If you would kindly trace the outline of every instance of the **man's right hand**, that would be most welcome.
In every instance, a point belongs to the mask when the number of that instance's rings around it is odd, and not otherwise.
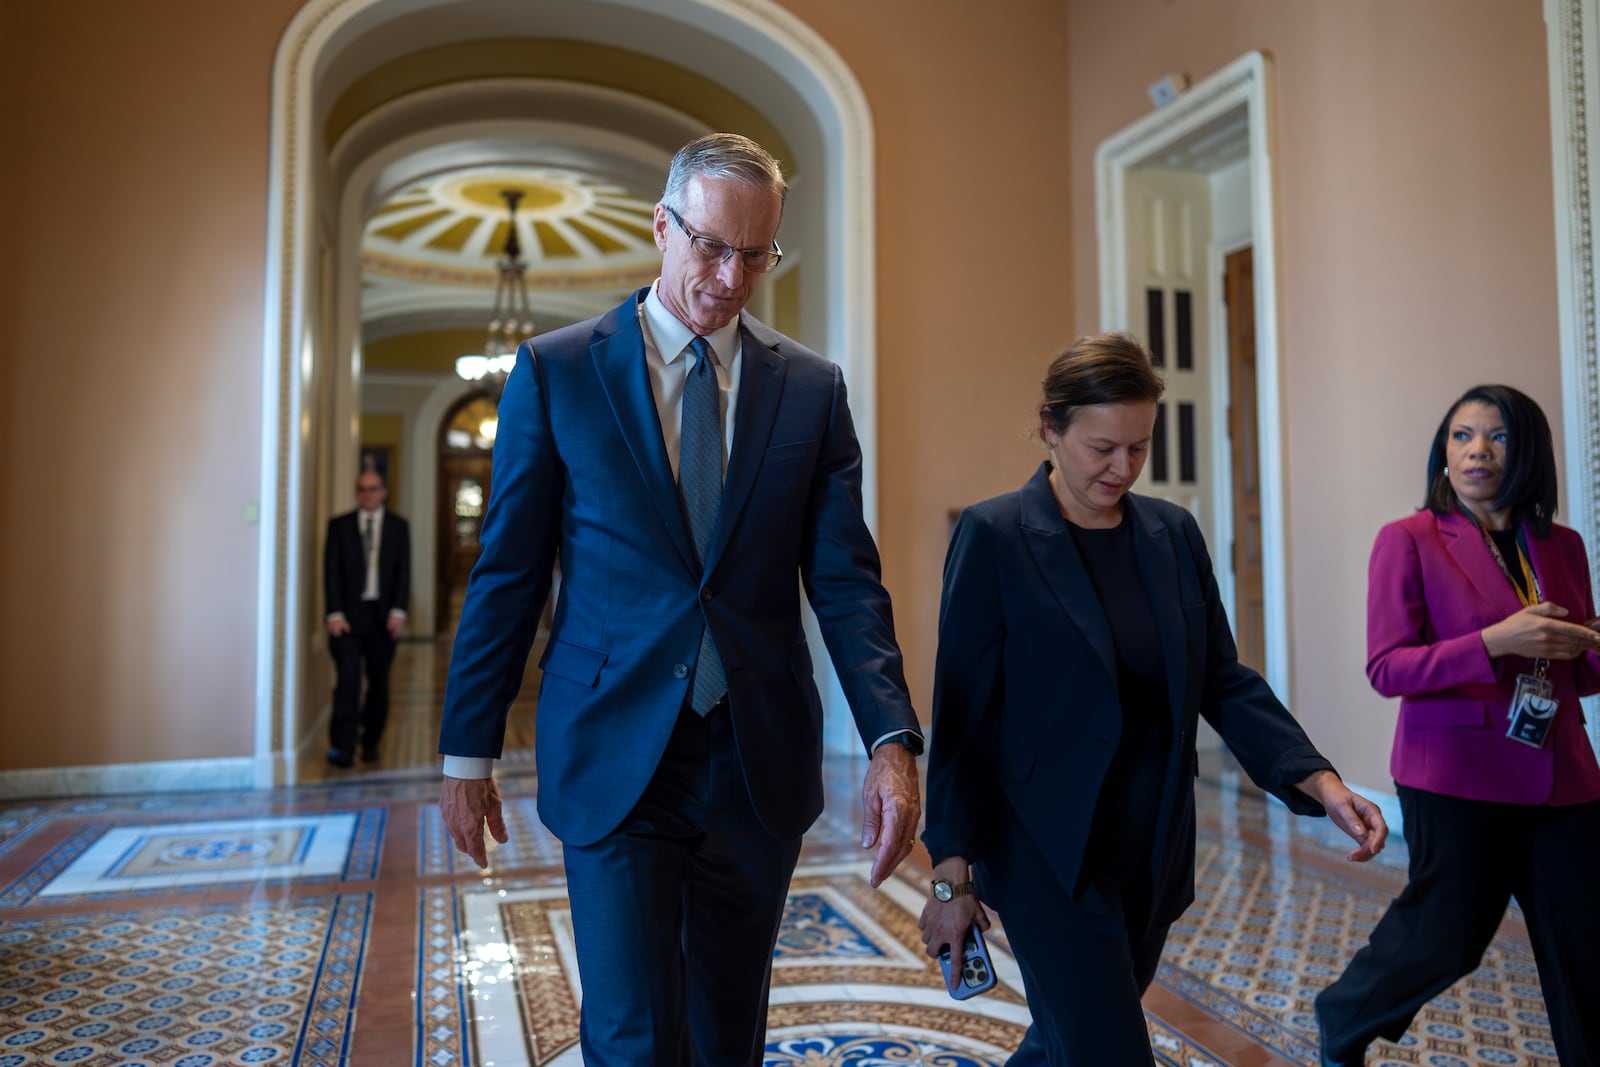
[[[495,779],[461,779],[448,776],[443,777],[440,798],[440,809],[443,820],[457,849],[467,855],[481,868],[488,867],[484,827],[486,823],[495,840],[504,845],[508,837],[503,818],[501,798]]]
[[[326,622],[327,633],[332,637],[339,637],[344,635],[350,633],[351,629],[349,622],[343,617],[329,618]]]

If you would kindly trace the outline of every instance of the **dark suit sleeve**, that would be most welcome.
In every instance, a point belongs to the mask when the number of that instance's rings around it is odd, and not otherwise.
[[[992,718],[1004,699],[1003,654],[1006,630],[995,558],[999,550],[982,524],[967,510],[958,521],[946,559],[934,683],[932,741],[928,763],[926,824],[922,837],[934,864],[954,855],[970,860],[983,858],[982,803],[999,791],[994,775]]]
[[[1206,641],[1205,684],[1201,712],[1222,737],[1254,784],[1278,797],[1296,814],[1324,815],[1322,806],[1296,788],[1295,784],[1318,770],[1333,770],[1261,676],[1238,661],[1236,645],[1220,597],[1211,560],[1198,526],[1190,513],[1181,514],[1182,534],[1201,582],[1206,614]]]
[[[812,478],[802,547],[801,572],[804,587],[866,747],[889,732],[908,730],[922,735],[910,702],[900,650],[895,640],[890,599],[882,584],[879,555],[864,519],[861,488],[861,453],[848,407],[841,372],[832,365],[833,391],[831,411]]]
[[[481,554],[471,576],[453,648],[441,726],[440,752],[449,756],[500,757],[508,712],[521,684],[543,604],[548,594],[559,536],[560,502],[566,474],[553,440],[540,366],[529,343],[524,341],[500,402],[489,505],[480,534]]]
[[[345,586],[342,561],[343,555],[338,548],[338,518],[329,521],[326,533],[324,549],[324,567],[325,617],[337,613],[348,614],[343,598],[343,590]]]
[[[411,562],[411,545],[409,537],[409,523],[400,519],[396,524],[394,575],[389,610],[408,611],[410,588]]]

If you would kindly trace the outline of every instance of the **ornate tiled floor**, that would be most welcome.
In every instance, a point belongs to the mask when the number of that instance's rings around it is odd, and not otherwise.
[[[481,873],[452,854],[437,818],[431,769],[388,767],[272,794],[184,794],[19,803],[0,808],[0,1067],[64,1064],[217,1067],[243,1065],[577,1065],[578,989],[559,844],[537,821],[532,775],[511,772],[502,781],[513,838]],[[1200,784],[1199,899],[1174,931],[1146,1009],[1156,1061],[1168,1067],[1315,1065],[1313,998],[1358,947],[1403,880],[1404,846],[1397,840],[1380,864],[1350,866],[1324,823],[1293,819],[1219,769],[1216,782]],[[925,857],[915,857],[878,892],[868,886],[859,841],[859,760],[829,763],[829,808],[806,842],[774,964],[767,1067],[903,1064],[999,1065],[1026,1029],[1028,1014],[1002,924],[989,939],[1000,986],[970,1001],[952,1002],[921,948],[915,925],[926,883]],[[1511,916],[1478,972],[1430,1004],[1401,1044],[1374,1046],[1371,1065],[1556,1067],[1525,929]]]

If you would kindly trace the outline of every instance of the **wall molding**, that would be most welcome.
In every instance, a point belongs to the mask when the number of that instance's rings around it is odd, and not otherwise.
[[[254,762],[250,757],[184,760],[12,770],[0,772],[0,799],[13,799],[151,793],[247,790],[252,788],[256,774]]]
[[[1592,576],[1600,570],[1600,458],[1600,345],[1597,341],[1597,277],[1592,176],[1600,170],[1600,141],[1591,125],[1591,116],[1600,115],[1600,0],[1545,0],[1550,99],[1564,433],[1565,487],[1564,521],[1584,537]],[[1600,700],[1586,699],[1591,744],[1600,750]]]

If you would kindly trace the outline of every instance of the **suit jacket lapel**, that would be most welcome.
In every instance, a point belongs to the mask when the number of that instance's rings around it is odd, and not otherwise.
[[[752,489],[754,480],[763,460],[781,398],[785,373],[785,360],[775,351],[779,338],[749,316],[745,316],[740,333],[742,363],[735,423],[718,523],[707,565],[708,569],[717,561],[731,536]]]
[[[1437,517],[1439,533],[1451,556],[1467,576],[1478,593],[1498,612],[1508,615],[1521,609],[1522,604],[1509,580],[1500,570],[1484,542],[1484,535],[1464,516],[1451,514]],[[1507,560],[1509,566],[1515,562]]]
[[[643,335],[638,320],[637,303],[647,290],[641,291],[600,320],[590,350],[599,379],[647,491],[677,552],[693,573],[700,574],[700,566],[691,541],[666,452],[658,414],[645,363]]]
[[[1050,466],[1045,462],[1020,492],[1023,538],[1059,604],[1094,650],[1115,686],[1117,675],[1114,646],[1108,620],[1059,509],[1048,480]]]
[[[1179,597],[1181,586],[1177,558],[1169,529],[1151,509],[1143,505],[1133,493],[1124,497],[1125,521],[1131,522],[1136,558],[1152,612],[1156,620],[1164,655],[1170,708],[1175,722],[1181,725],[1183,720],[1188,666],[1186,629]]]

